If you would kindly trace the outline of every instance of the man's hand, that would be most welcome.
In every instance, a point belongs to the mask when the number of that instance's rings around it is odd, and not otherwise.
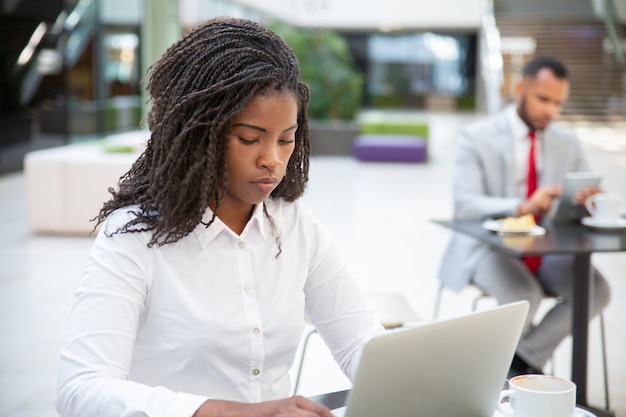
[[[300,416],[305,417],[334,417],[327,407],[319,403],[314,402],[302,396],[295,396],[288,398],[258,403],[244,403],[220,400],[207,400],[196,412],[193,417],[215,417],[219,416],[260,417]]]
[[[562,185],[548,185],[537,188],[528,200],[518,206],[518,215],[530,214],[539,215],[546,213],[551,209],[554,198],[559,197],[562,192]]]
[[[603,192],[603,190],[597,187],[590,187],[585,189],[575,194],[575,199],[578,204],[584,205],[586,200],[591,196]]]

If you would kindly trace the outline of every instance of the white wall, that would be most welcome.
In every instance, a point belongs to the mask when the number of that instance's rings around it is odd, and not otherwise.
[[[328,0],[233,0],[238,3],[261,10],[296,25],[303,26],[364,29],[383,28],[393,29],[410,28],[478,28],[488,4],[487,0]]]
[[[144,5],[142,0],[100,0],[98,2],[100,17],[100,21],[106,24],[125,24],[132,25],[139,24],[143,16],[143,9]]]

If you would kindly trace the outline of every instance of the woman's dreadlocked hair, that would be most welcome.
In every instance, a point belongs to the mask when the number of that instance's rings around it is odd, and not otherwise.
[[[139,205],[134,218],[114,233],[152,231],[153,235],[148,245],[173,243],[190,233],[200,223],[210,201],[216,201],[218,208],[222,197],[217,190],[226,190],[228,181],[226,150],[232,118],[243,110],[246,104],[253,96],[274,91],[293,93],[298,102],[297,130],[294,151],[289,161],[284,179],[272,193],[271,197],[293,201],[303,194],[308,179],[310,143],[307,115],[309,88],[299,81],[298,62],[291,48],[275,33],[252,21],[230,18],[217,18],[208,21],[187,33],[167,50],[162,57],[149,69],[147,89],[154,103],[147,117],[151,134],[146,149],[126,174],[121,177],[118,191],[109,188],[112,198],[104,204],[96,218],[98,226],[114,210],[131,205]],[[264,211],[275,229],[274,223],[264,206]],[[204,224],[208,226],[215,220],[215,213],[210,222]],[[279,234],[277,238],[280,253]]]

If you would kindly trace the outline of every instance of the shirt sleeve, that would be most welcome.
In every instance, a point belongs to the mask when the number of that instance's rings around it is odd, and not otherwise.
[[[150,258],[145,233],[129,233],[108,235],[103,232],[107,227],[106,222],[97,237],[76,294],[75,300],[68,322],[65,343],[60,356],[56,409],[62,417],[82,416],[140,417],[177,417],[192,416],[207,398],[202,396],[173,392],[163,387],[152,387],[127,380],[137,329],[149,296]]]
[[[332,242],[329,232],[311,216],[307,219],[312,229],[311,238],[314,243],[310,247],[312,251],[309,274],[305,287],[305,312],[329,348],[335,360],[348,378],[353,379],[360,351],[370,338],[384,330],[380,322],[367,303],[362,290]]]

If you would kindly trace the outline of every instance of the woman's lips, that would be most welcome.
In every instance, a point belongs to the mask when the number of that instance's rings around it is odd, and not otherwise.
[[[278,183],[278,180],[275,178],[261,178],[263,179],[259,179],[252,182],[261,192],[267,194],[271,193]]]

